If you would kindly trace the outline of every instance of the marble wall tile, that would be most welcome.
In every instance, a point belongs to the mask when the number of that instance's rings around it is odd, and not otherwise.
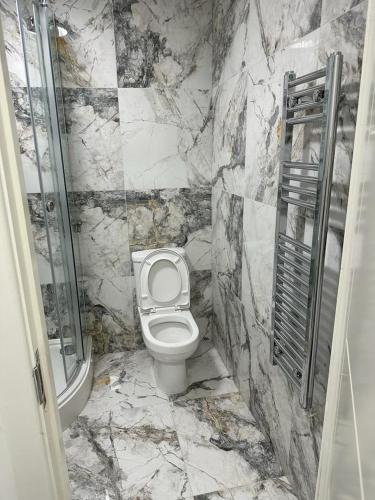
[[[245,311],[247,319],[249,340],[251,348],[250,375],[249,381],[250,407],[256,418],[263,432],[271,438],[275,451],[284,471],[292,481],[299,498],[308,500],[314,498],[314,494],[320,447],[320,424],[313,409],[310,413],[302,409],[299,403],[299,392],[287,379],[278,367],[271,364],[269,353],[269,334],[256,324],[251,312]]]
[[[248,401],[248,389],[249,367],[250,358],[248,337],[247,336],[247,326],[244,314],[244,307],[240,299],[236,296],[231,288],[229,280],[222,275],[215,275],[214,273],[212,282],[214,307],[213,308],[213,340],[219,351],[230,373],[243,397]]]
[[[211,190],[207,188],[193,189],[156,190],[140,192],[132,191],[127,191],[126,196],[129,225],[129,236],[130,250],[133,251],[145,249],[177,246],[185,248],[190,270],[206,270],[211,268]]]
[[[152,5],[146,2],[114,0],[113,5],[117,61],[118,87],[139,87],[162,86],[207,89],[211,88],[211,30],[212,4],[211,0],[177,0],[173,2],[166,0],[155,0]]]
[[[219,0],[214,2],[213,7],[213,74],[213,87],[225,82],[238,73],[241,72],[246,64],[247,41],[248,19],[251,0]]]
[[[26,87],[12,88],[13,105],[16,121],[17,133],[20,146],[21,161],[25,184],[25,189],[27,193],[35,193],[40,192],[40,181],[38,171],[38,159],[41,170],[43,186],[45,192],[54,192],[46,123],[42,94],[41,89],[31,89],[32,108],[35,128],[35,137],[33,132],[30,101]],[[37,144],[37,150],[36,150],[34,138]]]
[[[41,284],[41,289],[43,306],[47,330],[48,339],[60,338],[60,325],[59,320],[61,321],[63,330],[62,332],[64,337],[71,337],[70,320],[66,292],[66,288],[64,284],[59,284],[55,287],[52,283],[48,283],[44,284]]]
[[[231,288],[237,297],[241,297],[241,286],[242,274],[241,269],[242,263],[243,229],[243,221],[244,199],[238,196],[230,194],[214,187],[212,200],[213,246],[212,252],[213,264],[213,273],[229,279]]]
[[[67,135],[69,151],[71,182],[74,191],[106,191],[123,189],[124,185],[122,164],[121,143],[117,89],[64,89],[64,105],[66,117]]]
[[[84,191],[70,193],[70,201],[72,226],[77,233],[78,244],[80,250],[83,278],[89,278],[110,279],[129,276],[131,272],[129,246],[127,217],[124,191]]]
[[[276,208],[252,200],[244,199],[243,234],[242,279],[242,290],[241,299],[246,308],[251,311],[258,324],[268,331],[271,327],[272,293],[273,281],[274,253],[276,213]]]
[[[116,277],[101,279],[88,279],[80,282],[82,310],[82,314],[85,330],[87,334],[93,336],[93,344],[94,352],[100,354],[117,351],[131,350],[135,348],[134,320],[133,311],[133,277],[129,276],[127,277]]]
[[[2,23],[6,54],[7,65],[8,67],[11,85],[14,88],[26,86],[25,62],[18,19],[17,8],[17,3],[13,0],[0,0],[0,16]],[[32,9],[32,3],[22,0],[18,0],[19,8],[23,22],[23,26],[26,50],[26,54],[28,69],[28,76],[31,87],[41,87],[41,80],[37,45],[34,31],[29,22],[30,18],[33,14]]]
[[[40,193],[28,193],[27,198],[34,246],[38,267],[40,284],[47,284],[53,282],[51,266],[53,268],[56,280],[60,283],[64,281],[62,246],[61,236],[59,229],[56,210],[47,213],[47,221],[46,221],[44,208],[43,206],[44,202]],[[56,199],[54,195],[45,195],[46,202],[51,201],[56,204]],[[47,226],[48,224],[49,242],[47,238]]]
[[[200,187],[210,185],[211,177],[211,161],[212,123],[210,117],[210,90],[188,89],[152,88],[140,89],[119,89],[119,98],[125,184],[127,189],[142,190],[168,188]]]
[[[246,72],[241,72],[233,77],[222,85],[213,89],[213,111],[214,115],[213,124],[213,162],[212,172],[213,184],[221,187],[230,193],[244,196],[244,185],[246,142],[247,96],[248,85]]]
[[[272,5],[272,13],[268,3],[251,2],[248,25],[246,65],[248,76],[247,103],[247,129],[244,135],[246,155],[245,172],[237,183],[244,191],[236,191],[235,182],[217,185],[215,156],[220,149],[215,141],[223,141],[215,128],[220,111],[216,105],[217,87],[213,93],[214,113],[213,178],[215,183],[213,191],[213,339],[228,368],[233,374],[240,391],[249,404],[264,432],[270,437],[285,472],[292,481],[299,498],[306,500],[313,498],[317,472],[335,308],[349,180],[362,54],[366,6],[364,2],[320,28],[320,1],[305,2],[281,2]],[[299,75],[325,65],[328,55],[335,50],[341,50],[344,55],[343,88],[344,94],[341,100],[333,186],[324,279],[322,316],[320,327],[313,407],[311,411],[303,411],[299,404],[299,394],[277,366],[271,366],[269,353],[275,211],[277,192],[283,75],[287,70],[294,70]],[[229,204],[219,187],[232,193],[245,195],[241,265],[234,265],[236,253],[227,242],[233,240],[223,221],[228,219]],[[292,158],[314,161],[318,158],[319,138],[315,127],[296,128],[293,140]],[[304,214],[291,212],[288,216],[289,229],[305,241],[311,232],[309,218]],[[350,2],[340,2],[333,7],[346,9]],[[233,269],[241,269],[241,279],[236,279]]]
[[[245,196],[257,201],[276,206],[279,164],[283,81],[285,72],[293,70],[298,76],[312,71],[318,66],[319,29],[285,48],[277,52],[274,56],[272,67],[255,63],[249,67],[249,73],[247,97],[248,108],[246,138],[246,155]],[[306,159],[315,159],[316,149],[309,145],[302,126],[294,132],[294,156]]]
[[[364,0],[340,0],[333,2],[330,0],[322,0],[321,23],[323,25],[339,17],[344,14],[348,11],[359,4]]]
[[[270,68],[273,63],[272,59],[275,52],[286,47],[294,40],[300,39],[320,27],[321,19],[321,12],[322,0],[282,0],[278,2],[263,2],[256,0],[250,3],[247,45],[249,49],[247,53],[247,65],[250,66],[256,63],[264,64]]]
[[[319,63],[323,64],[330,53],[339,50],[343,53],[342,98],[340,104],[338,130],[336,142],[335,157],[333,177],[333,192],[335,205],[331,214],[331,224],[344,230],[345,217],[339,216],[342,209],[346,210],[353,150],[357,106],[362,64],[362,57],[366,22],[367,2],[363,2],[345,14],[322,27],[320,31],[319,54]]]
[[[0,0],[0,16],[4,38],[7,63],[11,84],[12,87],[21,87],[26,85],[26,80],[22,47],[22,46],[18,21],[16,1],[11,0]]]
[[[215,188],[213,192],[213,252],[212,275],[213,299],[213,338],[228,368],[238,384],[244,379],[248,379],[248,349],[241,297],[243,237],[243,208],[244,202],[243,198],[233,195]]]
[[[91,0],[53,0],[53,8],[57,20],[67,31],[67,36],[57,38],[57,45],[60,62],[62,82],[63,87],[80,87],[117,88],[116,61],[114,42],[114,31],[112,13],[112,0],[99,1]]]
[[[211,338],[212,314],[212,279],[211,270],[203,270],[201,271],[191,271],[190,276],[190,309],[193,316],[198,325],[201,340],[202,338]]]

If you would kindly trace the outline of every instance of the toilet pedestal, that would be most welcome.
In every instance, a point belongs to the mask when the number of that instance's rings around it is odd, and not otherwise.
[[[187,382],[185,361],[180,362],[171,364],[159,361],[154,358],[154,368],[155,376],[157,384],[161,391],[162,391],[168,395],[174,395],[182,393],[186,391],[187,387]]]

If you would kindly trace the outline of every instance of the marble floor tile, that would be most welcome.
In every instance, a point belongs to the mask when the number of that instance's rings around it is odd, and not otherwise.
[[[157,499],[174,500],[191,496],[177,435],[174,429],[170,405],[164,404],[155,407],[126,409],[118,408],[113,411],[105,412],[95,418],[80,416],[69,430],[65,431],[65,442],[74,499],[99,498],[134,499]]]
[[[241,398],[216,350],[208,339],[203,339],[196,353],[187,363],[187,373],[191,382],[189,391],[178,400],[170,401],[156,386],[152,370],[152,359],[146,350],[140,351],[107,354],[96,359],[93,390],[85,408],[73,424],[63,433],[73,500],[197,500],[209,499],[258,500],[295,500],[287,481],[283,478],[270,444],[256,426],[254,418]]]
[[[270,443],[258,429],[254,419],[244,402],[237,393],[229,396],[175,402],[173,408],[175,423],[192,491],[194,495],[223,490],[246,485],[254,485],[261,480],[281,476],[281,471],[277,463]]]
[[[153,359],[146,349],[132,352],[110,353],[98,358],[95,368],[93,389],[83,414],[90,417],[95,416],[98,412],[113,410],[118,407],[123,409],[135,407],[152,406],[168,401],[168,396],[158,389],[153,372]],[[209,341],[204,339],[193,357],[187,360],[188,387],[185,393],[169,399],[184,400],[237,392],[237,389],[224,364],[215,349]]]
[[[98,359],[95,366],[94,381],[93,389],[88,402],[83,412],[85,416],[94,417],[97,413],[113,410],[117,408],[125,409],[129,408],[147,406],[147,407],[163,403],[168,402],[168,397],[158,389],[154,378],[153,369],[153,360],[146,350],[140,350],[138,351],[106,354]]]
[[[196,353],[186,362],[187,368],[188,387],[185,393],[170,399],[179,401],[223,394],[236,393],[238,390],[233,380],[215,348],[209,339],[202,339]]]

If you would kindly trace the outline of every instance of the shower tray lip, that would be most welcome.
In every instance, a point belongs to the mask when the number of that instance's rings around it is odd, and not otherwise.
[[[73,380],[70,384],[57,398],[58,407],[60,415],[61,426],[63,431],[70,426],[84,408],[91,392],[93,377],[92,339],[89,335],[83,340],[86,343],[85,350],[86,355]]]

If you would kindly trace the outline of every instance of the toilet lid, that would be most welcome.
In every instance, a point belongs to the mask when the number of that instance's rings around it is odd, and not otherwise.
[[[178,252],[171,249],[158,249],[148,255],[142,263],[140,271],[140,306],[143,311],[168,307],[174,307],[184,309],[190,308],[190,287],[188,266],[184,258]]]

